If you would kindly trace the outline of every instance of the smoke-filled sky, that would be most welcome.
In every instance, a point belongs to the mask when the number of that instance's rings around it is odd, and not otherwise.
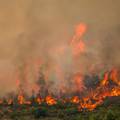
[[[81,23],[85,23],[87,26],[87,30],[83,38],[87,47],[87,60],[85,59],[86,57],[78,58],[77,62],[79,67],[72,70],[78,70],[80,68],[84,69],[84,66],[79,66],[85,64],[93,64],[93,63],[97,64],[101,63],[114,65],[120,65],[120,57],[119,53],[120,49],[120,0],[102,0],[104,1],[98,0],[0,0],[0,93],[3,94],[6,92],[11,91],[15,89],[15,82],[17,71],[20,71],[21,76],[22,77],[18,79],[24,79],[23,73],[21,72],[25,67],[26,61],[30,62],[35,61],[42,58],[47,64],[49,61],[52,66],[55,62],[62,66],[62,70],[65,72],[70,70],[71,65],[69,65],[71,59],[71,55],[69,55],[69,48],[65,48],[67,49],[66,53],[62,57],[53,52],[60,46],[66,47],[66,46],[72,38],[74,32],[75,26]],[[29,70],[29,77],[30,81],[33,81],[35,72],[33,69],[33,65],[30,65]]]

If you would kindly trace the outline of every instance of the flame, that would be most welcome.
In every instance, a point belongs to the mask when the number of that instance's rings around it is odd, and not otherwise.
[[[110,77],[114,82],[120,86],[120,79],[118,79],[118,70],[116,69],[112,69]]]
[[[120,87],[116,88],[113,88],[111,92],[111,96],[120,96]]]
[[[103,86],[108,84],[108,80],[109,72],[107,72],[104,74],[104,78],[101,82],[102,87]]]
[[[78,96],[74,96],[71,100],[72,103],[74,103],[78,104],[80,101],[79,97]]]
[[[18,96],[18,103],[20,104],[24,104],[25,103],[25,99],[22,93],[22,91]]]
[[[78,92],[80,92],[84,90],[85,88],[83,81],[83,77],[84,79],[83,75],[82,75],[78,73],[74,75],[73,79],[74,81],[72,82],[76,85],[75,86],[74,90]]]
[[[57,104],[57,101],[51,96],[47,96],[46,99],[46,103],[49,105],[53,105]]]
[[[69,102],[71,102],[78,105],[78,110],[82,111],[83,110],[87,110],[91,111],[93,110],[99,105],[103,103],[105,98],[107,97],[114,96],[120,96],[120,80],[117,78],[119,78],[119,74],[117,69],[113,69],[109,72],[110,71],[105,72],[105,73],[103,77],[103,78],[100,83],[95,90],[90,89],[89,94],[88,96],[85,96],[80,99],[79,96],[74,96],[70,99],[62,99],[63,103],[63,104]],[[84,87],[83,80],[84,76],[78,73],[76,75],[75,73],[73,80],[74,80],[74,84],[76,85],[74,89],[77,89],[74,91],[79,91],[79,92],[84,89],[85,89]],[[60,100],[54,98],[50,95],[49,95],[44,98],[46,99],[44,99],[39,96],[35,98],[36,103],[41,104],[44,102],[45,102],[49,105],[51,106],[57,104],[57,100]],[[32,102],[28,100],[25,100],[25,98],[22,91],[21,90],[18,96],[18,102],[21,106],[21,104],[26,104],[30,105]],[[109,87],[109,83],[111,80],[115,83],[117,84],[111,87]],[[11,99],[9,99],[7,103],[8,103],[8,105],[12,104],[14,101]],[[0,104],[4,103],[2,102],[4,101],[0,100]]]
[[[41,104],[44,102],[50,106],[55,105],[58,103],[57,101],[61,100],[63,104],[69,102],[78,105],[78,108],[80,111],[85,110],[93,110],[99,105],[103,103],[105,98],[107,97],[114,96],[120,96],[120,77],[119,79],[120,71],[116,68],[115,68],[110,71],[105,72],[103,77],[100,82],[93,91],[92,87],[91,90],[89,90],[87,95],[83,95],[83,97],[80,93],[88,88],[84,85],[84,75],[80,74],[79,72],[75,73],[73,73],[73,78],[72,76],[71,84],[73,84],[74,85],[70,88],[73,93],[76,95],[71,98],[60,98],[60,99],[57,97],[55,98],[51,95],[47,95],[43,98],[40,97],[42,96],[38,96],[36,97],[34,102],[35,102],[40,105]],[[83,23],[76,26],[75,33],[75,34],[72,39],[69,47],[72,49],[73,57],[73,58],[82,53],[85,53],[86,51],[86,45],[84,41],[83,39],[82,41],[82,37],[85,33],[87,28],[87,26]],[[65,94],[66,95],[68,91],[69,92],[65,85],[64,84],[65,80],[64,82],[65,75],[64,77],[63,67],[59,64],[53,64],[53,71],[55,71],[56,77],[56,78],[60,80],[60,86],[59,90],[63,95]],[[43,88],[45,87],[48,91],[49,94],[52,94],[50,93],[49,92],[49,84],[46,85],[46,81],[48,81],[51,71],[50,72],[51,68],[48,67],[51,65],[48,65],[47,70],[44,71],[46,77],[41,79],[45,79],[45,82],[42,86],[41,84],[39,85],[34,84],[30,85],[30,87],[36,94],[39,90],[39,94],[41,94]],[[21,79],[18,79],[19,74],[18,76],[17,74],[16,86],[20,89],[20,92],[17,97],[18,103],[18,104],[22,105],[23,104],[31,105],[33,101],[27,99],[27,101],[23,91],[20,87],[21,83],[20,82]],[[36,79],[39,77],[39,70],[38,66],[41,66],[44,62],[39,59],[40,60],[35,60],[34,66]],[[27,62],[25,65],[25,69],[23,71],[24,74],[25,84],[29,85],[28,78],[28,72],[30,68],[29,64],[31,64],[30,60],[28,64]],[[58,49],[57,47],[51,51],[54,52],[55,55],[63,55],[66,48],[64,46],[60,46]],[[10,105],[14,103],[14,100],[12,99],[7,99],[7,104]],[[95,69],[94,71],[95,66],[93,64],[91,68],[91,72],[96,73]],[[3,104],[4,102],[5,101],[1,99],[0,102],[0,104]],[[110,83],[111,81],[116,84],[114,84],[110,86]],[[103,65],[101,65],[101,68],[103,68]],[[77,92],[77,96],[76,94]]]
[[[37,97],[36,100],[37,103],[40,104],[43,102],[43,99],[39,97]]]
[[[80,54],[81,53],[85,52],[85,42],[84,44],[83,40],[81,40],[82,35],[85,33],[86,29],[87,28],[85,24],[80,24],[76,27],[75,34],[76,35],[74,35],[72,40],[71,43],[73,51],[73,53],[75,56]]]

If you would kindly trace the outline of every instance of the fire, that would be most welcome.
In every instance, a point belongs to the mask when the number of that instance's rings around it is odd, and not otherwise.
[[[61,80],[59,81],[60,85],[59,84],[57,93],[61,95],[56,96],[50,92],[49,88],[52,87],[49,85],[53,84],[53,80],[50,84],[47,82],[51,73],[49,66],[51,67],[49,64],[46,71],[44,69],[45,77],[42,73],[40,77],[37,73],[35,73],[35,78],[39,76],[41,81],[39,81],[39,84],[33,84],[29,87],[35,92],[36,97],[34,95],[34,100],[32,101],[28,96],[26,97],[24,93],[24,90],[21,89],[21,84],[19,79],[17,77],[16,83],[17,87],[21,90],[20,91],[17,97],[17,103],[20,105],[26,104],[27,105],[32,105],[32,102],[34,102],[38,104],[38,105],[42,105],[42,103],[45,103],[50,106],[56,105],[60,100],[64,104],[69,102],[78,106],[79,111],[86,110],[93,110],[99,105],[103,103],[105,98],[107,97],[116,96],[120,96],[120,71],[116,68],[115,68],[110,71],[105,72],[103,78],[102,77],[101,79],[99,75],[99,79],[100,80],[95,82],[100,82],[93,88],[87,89],[84,82],[85,78],[85,76],[79,72],[79,70],[74,73],[74,71],[72,74],[69,79],[65,77],[63,70],[63,66],[60,65],[62,64],[55,64],[57,63],[53,64],[52,68],[55,73],[55,78]],[[86,50],[86,46],[84,40],[81,39],[84,34],[85,34],[87,27],[85,24],[80,24],[76,27],[75,32],[75,34],[69,46],[72,50],[73,56],[73,58],[80,54],[85,52]],[[58,55],[58,56],[63,54],[65,49],[65,47],[60,47],[53,50],[54,53]],[[23,71],[25,75],[25,82],[28,86],[28,76],[27,74],[29,70],[29,66],[27,63],[24,71],[23,69]],[[37,65],[43,66],[41,64],[45,62],[41,61],[43,62],[37,61],[34,67],[35,67],[35,72],[37,72],[39,67]],[[14,104],[14,99],[7,99],[7,104],[10,105]],[[67,88],[64,83],[65,81],[66,83],[65,79],[68,79],[70,82],[68,86]],[[0,104],[4,104],[4,100],[0,99]],[[87,93],[83,94],[86,89]],[[91,68],[93,72],[93,65]],[[43,95],[44,93],[45,91],[45,95]]]
[[[39,97],[37,97],[36,100],[37,103],[40,104],[43,102],[43,99]]]
[[[85,52],[85,42],[84,44],[83,40],[81,40],[82,35],[85,33],[86,29],[87,28],[85,24],[80,24],[76,27],[75,34],[76,35],[74,35],[72,40],[71,43],[73,49],[73,53],[75,56],[80,54],[78,53],[82,53]]]
[[[22,93],[21,92],[18,96],[18,103],[20,104],[24,104],[25,100],[25,99]]]
[[[118,70],[117,69],[113,69],[111,72],[110,78],[117,84],[120,86],[120,79],[117,77],[119,77]]]
[[[113,88],[111,92],[111,96],[120,96],[120,88]]]
[[[113,89],[109,91],[105,91],[100,93],[98,93],[98,96],[94,96],[96,95],[96,91],[94,91],[93,96],[84,97],[81,99],[77,96],[72,97],[70,101],[70,99],[67,100],[63,99],[63,101],[66,101],[62,103],[71,102],[75,104],[79,104],[78,108],[80,111],[84,109],[86,109],[90,110],[90,111],[95,109],[96,107],[102,103],[103,103],[104,99],[105,98],[109,96],[119,96],[120,94],[120,89],[119,87],[117,88],[113,88]],[[53,97],[49,95],[50,96],[46,96],[45,100],[45,102],[49,105],[53,105],[57,104],[57,100],[53,98]],[[36,97],[36,100],[40,105],[43,101],[44,103],[44,100],[43,99],[38,97],[37,99]],[[23,103],[23,102],[19,102],[19,104]],[[21,100],[22,101],[23,101],[23,96]],[[95,102],[92,102],[93,101]]]
[[[76,39],[79,40],[77,38],[83,37],[82,36],[86,31],[87,27],[86,24],[82,23],[81,24],[77,25],[75,29],[75,35],[74,35],[71,43],[74,43]]]
[[[105,72],[104,76],[100,83],[95,90],[90,90],[88,95],[86,96],[78,97],[80,96],[74,96],[70,99],[66,98],[55,98],[51,95],[47,95],[45,98],[41,98],[41,97],[39,94],[36,98],[35,96],[35,102],[39,104],[40,105],[45,102],[47,104],[50,106],[56,105],[60,99],[60,102],[61,100],[63,104],[65,104],[69,102],[74,104],[78,105],[78,110],[80,111],[87,110],[91,111],[93,110],[99,105],[103,103],[105,98],[107,97],[116,96],[120,96],[120,89],[118,75],[119,74],[117,70],[112,70],[112,72]],[[30,100],[26,100],[26,98],[24,96],[22,91],[20,91],[20,93],[18,95],[18,104],[23,105],[21,104],[32,105],[32,101]],[[78,79],[83,79],[83,75],[82,78],[81,78],[79,74],[76,74],[74,79],[77,84],[79,85],[80,80]],[[8,105],[10,105],[14,103],[14,100],[12,99],[8,99],[7,102]],[[111,79],[115,84],[116,82],[115,86],[113,83],[114,86],[109,87],[109,83]],[[0,103],[1,104],[3,104],[3,100],[1,98]],[[79,86],[78,87],[80,90]]]
[[[74,96],[71,100],[72,103],[74,103],[78,104],[80,101],[79,97],[78,96]]]
[[[46,103],[49,105],[54,105],[58,102],[51,96],[47,96],[46,99]]]
[[[99,101],[95,103],[92,103],[89,99],[88,103],[85,101],[83,101],[85,102],[80,104],[82,109],[86,109],[91,111],[95,109],[97,106],[98,105],[102,102],[100,101]]]
[[[107,71],[104,75],[104,78],[101,82],[102,87],[103,86],[108,84],[108,79],[109,73]]]
[[[83,76],[81,74],[77,73],[78,74],[74,75],[73,81],[74,79],[73,84],[74,82],[75,86],[74,90],[78,92],[80,92],[85,89],[85,87],[83,81]]]

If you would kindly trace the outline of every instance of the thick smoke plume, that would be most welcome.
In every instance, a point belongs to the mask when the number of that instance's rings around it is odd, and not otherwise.
[[[119,25],[120,18],[119,14],[120,8],[120,0],[112,1],[114,0],[104,0],[104,4],[102,1],[90,0],[92,1],[84,0],[75,0],[77,1],[69,0],[62,0],[58,1],[54,0],[6,0],[0,0],[0,50],[0,95],[17,90],[19,85],[24,88],[27,93],[30,93],[33,89],[37,91],[40,90],[36,84],[41,72],[45,75],[46,83],[51,92],[59,94],[59,89],[70,91],[68,90],[74,91],[77,87],[80,91],[85,88],[83,81],[83,75],[88,74],[91,70],[97,72],[101,71],[101,68],[103,71],[114,67],[120,67],[120,57],[119,53],[120,47],[120,23]],[[71,42],[75,34],[76,26],[81,23],[86,25],[86,30],[84,34],[80,37],[78,41],[84,42],[83,48],[85,47],[85,51],[79,53],[76,57],[72,51],[73,49]],[[71,79],[75,79],[76,83],[79,81],[80,86],[74,86]],[[78,75],[80,80],[76,81]]]

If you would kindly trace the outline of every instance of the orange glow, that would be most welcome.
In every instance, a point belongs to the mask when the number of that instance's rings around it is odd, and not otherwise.
[[[27,100],[29,101],[24,101],[24,104],[30,105],[31,103],[31,101]]]
[[[78,41],[80,42],[76,44],[73,49],[74,51],[74,55],[78,55],[79,53],[83,53],[85,50],[85,45],[83,41]]]
[[[74,96],[71,100],[72,103],[74,103],[78,104],[80,101],[79,97],[78,96]]]
[[[84,23],[80,23],[82,24],[77,25],[75,29],[75,35],[74,35],[71,43],[74,43],[76,39],[82,37],[82,36],[86,31],[87,27]]]
[[[72,46],[73,53],[75,56],[80,54],[78,53],[82,53],[85,52],[85,43],[84,43],[82,39],[81,41],[81,38],[86,31],[86,27],[87,28],[85,24],[80,24],[76,27],[75,32],[75,36],[74,34],[73,38],[71,42],[71,46]]]
[[[0,100],[0,104],[4,103],[3,102],[3,100]]]
[[[78,92],[81,92],[85,87],[83,81],[83,76],[81,74],[77,73],[78,74],[74,75],[73,79],[74,81],[72,82],[76,85],[75,86],[74,90]]]
[[[117,69],[113,69],[111,72],[110,78],[117,84],[120,86],[120,81],[118,73],[118,70]]]
[[[113,88],[111,92],[111,96],[120,96],[120,87],[118,88]]]
[[[36,100],[37,103],[40,104],[43,102],[43,99],[39,97],[37,97]]]
[[[46,103],[49,105],[55,105],[57,103],[55,99],[50,96],[47,96],[46,99]]]
[[[9,104],[7,105],[11,105],[13,102],[12,98],[11,100],[10,98],[7,103]]]
[[[24,104],[25,100],[25,99],[22,93],[21,92],[18,96],[18,103],[20,104]]]
[[[87,56],[88,55],[83,53],[87,53],[86,45],[82,37],[85,33],[87,29],[87,28],[86,24],[82,23],[82,24],[77,25],[75,29],[75,33],[69,45],[57,46],[53,47],[52,52],[50,52],[51,59],[45,60],[46,61],[39,59],[41,58],[36,58],[33,60],[25,60],[24,66],[22,69],[22,74],[21,76],[21,71],[17,72],[17,77],[15,77],[16,83],[17,88],[21,91],[20,92],[17,97],[17,101],[19,105],[25,104],[28,105],[32,105],[32,102],[36,102],[39,107],[42,103],[45,103],[50,106],[55,105],[60,100],[63,104],[66,103],[73,103],[78,106],[79,111],[86,110],[93,110],[99,105],[105,101],[103,100],[107,97],[116,96],[120,96],[120,70],[116,68],[115,68],[110,71],[105,72],[103,78],[101,78],[101,74],[97,75],[98,71],[104,70],[104,64],[99,65],[96,63],[92,63],[90,68],[87,64],[87,66],[88,70],[82,70],[81,64],[84,63],[83,67],[87,61],[78,63],[80,59],[75,59],[80,57],[78,56],[83,54],[83,55]],[[14,103],[14,99],[7,99],[7,101],[5,97],[5,103],[4,100],[0,100],[0,104],[6,104],[6,100],[8,105],[12,105]],[[29,96],[24,96],[27,94],[27,90],[31,92],[33,96],[32,100],[30,100]],[[92,81],[96,80],[96,78],[94,77],[97,77],[97,81],[95,81],[95,84],[89,84],[89,83],[88,79]],[[68,53],[69,57],[68,56],[66,57],[64,53]],[[66,58],[71,60],[66,61],[64,60]],[[32,74],[31,76],[29,73],[30,71]],[[33,64],[33,67],[29,66]],[[96,70],[96,66],[100,66],[97,68]],[[69,68],[74,70],[68,70]],[[89,73],[93,73],[90,75],[89,77]],[[69,96],[69,97],[65,98],[63,98],[67,96]],[[48,54],[44,59],[47,58]],[[57,97],[52,96],[53,94]],[[71,53],[69,55],[69,52],[73,52]],[[92,61],[94,57],[90,60]],[[29,78],[33,78],[31,79],[29,81]],[[70,96],[73,96],[72,99]],[[88,74],[88,78],[86,78],[87,76]],[[10,98],[12,97],[8,97],[6,98]],[[34,96],[39,95],[36,97]],[[68,48],[70,49],[65,49]],[[45,49],[48,50],[50,49]],[[51,56],[54,55],[56,56]],[[56,57],[59,56],[61,57]],[[86,90],[85,92],[83,91]],[[25,95],[24,93],[25,90]],[[54,93],[55,90],[55,95]],[[45,97],[40,97],[43,96]]]
[[[104,75],[104,79],[101,81],[101,85],[103,85],[103,86],[108,84],[108,77],[109,73],[107,71]]]

